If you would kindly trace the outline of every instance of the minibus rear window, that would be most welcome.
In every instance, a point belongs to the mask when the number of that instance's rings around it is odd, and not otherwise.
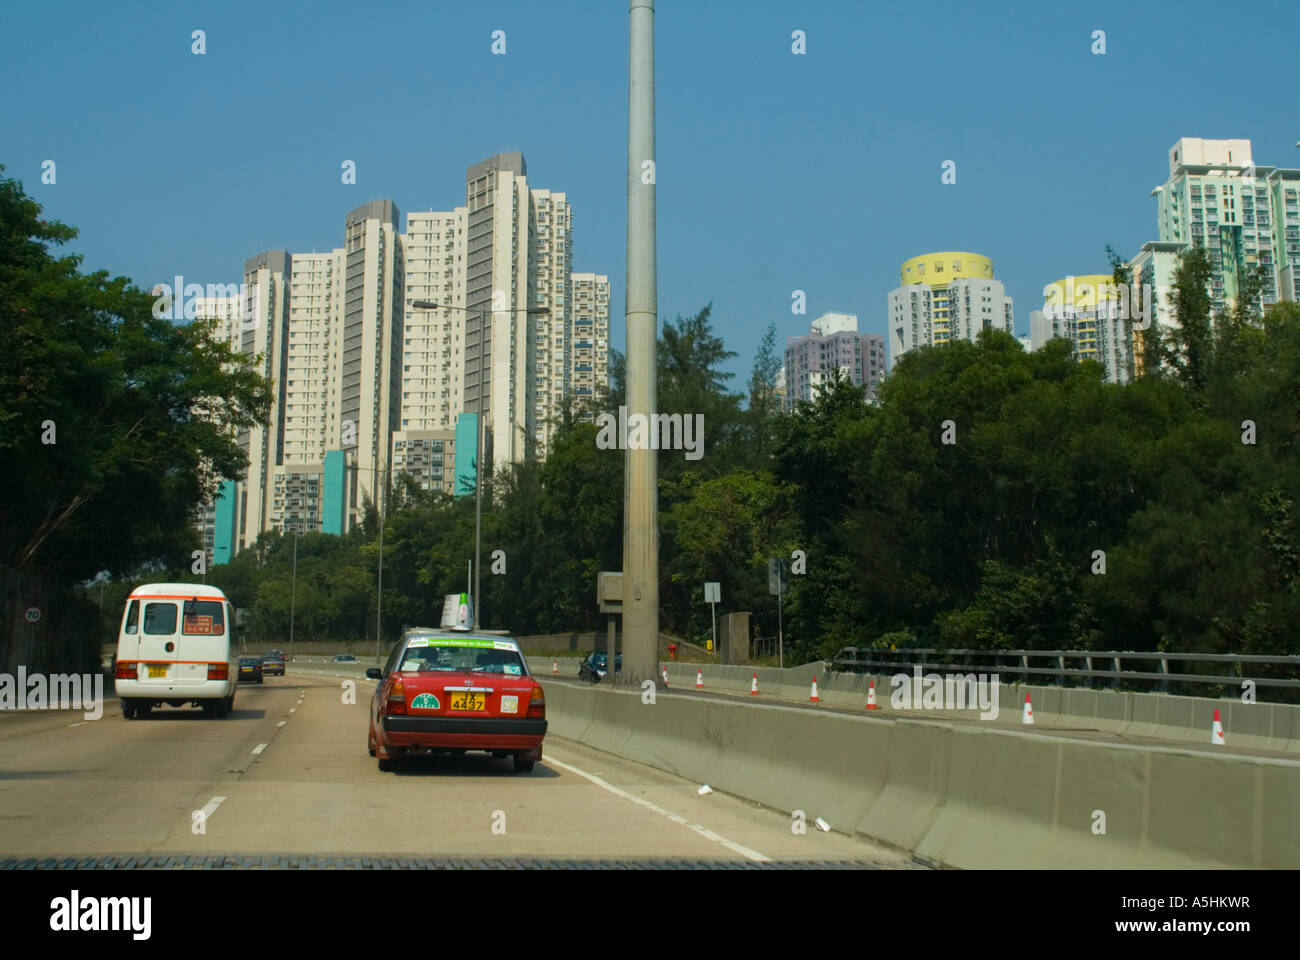
[[[224,605],[218,601],[188,601],[185,606],[182,634],[189,635],[220,635],[224,633]]]
[[[145,605],[144,624],[144,633],[148,635],[170,635],[176,633],[176,623],[177,613],[176,604],[168,602],[150,602]]]

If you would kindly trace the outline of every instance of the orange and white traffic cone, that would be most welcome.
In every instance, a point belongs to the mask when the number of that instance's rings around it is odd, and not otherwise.
[[[819,702],[819,698],[818,693],[816,677],[814,676],[811,683],[810,702]]]
[[[553,658],[553,666],[552,673],[554,674],[558,673],[558,660]]]
[[[695,685],[697,689],[702,689],[704,685],[702,679],[702,668],[697,668],[697,680]]]
[[[874,687],[874,681],[869,681],[868,701],[866,707],[867,710],[876,710],[880,708],[876,702]]]
[[[667,686],[668,684],[668,677],[666,669],[666,666],[661,668],[662,670],[662,677],[664,685]]]
[[[1225,745],[1224,733],[1220,717],[1219,709],[1215,709],[1212,725],[1211,740],[1212,745]]]
[[[1035,722],[1029,693],[1026,694],[1022,717],[1022,724],[1033,725]]]
[[[757,676],[755,671],[752,680],[750,694],[751,696],[755,696],[759,693],[758,689]]]

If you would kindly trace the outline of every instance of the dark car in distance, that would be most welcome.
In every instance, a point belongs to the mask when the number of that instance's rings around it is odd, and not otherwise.
[[[579,666],[579,679],[597,683],[607,675],[608,669],[608,654],[603,652],[591,653]],[[621,675],[622,656],[620,652],[615,659],[615,668],[617,673]]]
[[[354,663],[358,662],[357,657],[352,654],[342,654],[334,656],[333,661],[337,663]]]
[[[254,657],[241,657],[239,661],[239,678],[240,682],[249,681],[263,683],[263,664],[261,659]]]
[[[285,676],[285,661],[282,655],[272,653],[261,657],[264,676],[276,675]]]

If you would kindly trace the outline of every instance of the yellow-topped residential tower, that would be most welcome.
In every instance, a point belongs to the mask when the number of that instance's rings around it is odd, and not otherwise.
[[[889,363],[891,370],[900,355],[918,346],[944,344],[958,339],[974,341],[982,329],[999,329],[1012,334],[1014,323],[1013,304],[1002,283],[994,278],[992,259],[967,251],[944,251],[919,255],[903,261],[900,270],[900,286],[888,295],[890,341]]]

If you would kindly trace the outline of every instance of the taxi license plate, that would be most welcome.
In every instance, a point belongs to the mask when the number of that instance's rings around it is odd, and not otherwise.
[[[486,711],[486,693],[455,693],[451,695],[450,709],[464,711]]]
[[[151,678],[165,677],[167,674],[167,664],[148,664],[148,676]]]

